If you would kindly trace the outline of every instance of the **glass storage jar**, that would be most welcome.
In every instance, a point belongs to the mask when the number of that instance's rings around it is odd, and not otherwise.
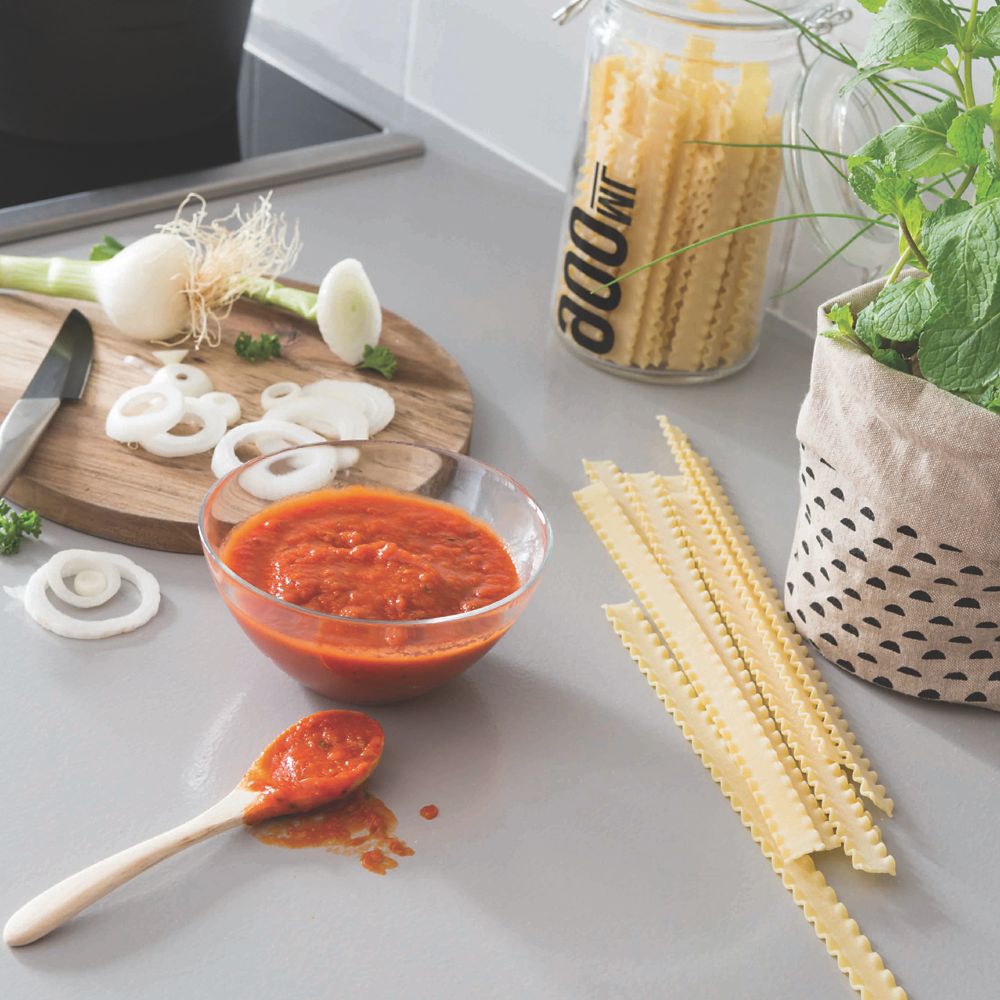
[[[608,284],[657,258],[731,228],[772,216],[782,181],[782,110],[802,71],[798,28],[776,15],[739,0],[603,0],[591,23],[581,130],[567,200],[554,292],[554,314],[558,335],[574,354],[610,372],[650,381],[687,382],[719,378],[745,366],[755,352],[768,281],[769,225],[724,237]],[[801,22],[814,7],[792,6],[785,0],[785,13]]]

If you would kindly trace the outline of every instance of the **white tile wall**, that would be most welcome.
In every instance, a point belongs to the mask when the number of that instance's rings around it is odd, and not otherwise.
[[[412,0],[256,0],[253,10],[256,19],[275,23],[281,27],[299,32],[328,49],[332,55],[394,93],[402,93],[404,83],[410,20],[413,4]]]

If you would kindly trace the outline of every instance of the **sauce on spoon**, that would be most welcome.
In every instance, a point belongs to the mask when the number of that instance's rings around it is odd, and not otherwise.
[[[359,787],[374,771],[384,748],[384,732],[377,721],[359,711],[329,710],[307,716],[283,732],[265,749],[245,775],[241,787],[259,793],[243,814],[245,823],[254,824],[277,816],[310,811],[344,797]]]

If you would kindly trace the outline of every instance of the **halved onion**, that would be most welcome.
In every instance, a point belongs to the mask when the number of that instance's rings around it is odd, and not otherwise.
[[[317,323],[322,337],[333,352],[349,365],[356,365],[362,360],[365,346],[373,346],[378,342],[382,325],[382,312],[376,293],[361,263],[355,259],[348,258],[334,265],[323,279],[317,297]]]
[[[85,608],[98,607],[112,598],[120,590],[121,580],[119,568],[108,555],[90,550],[69,549],[56,552],[44,566],[47,586],[57,598],[74,607]],[[67,585],[66,579],[74,576],[74,584],[72,588]]]
[[[77,639],[100,639],[132,631],[147,623],[158,611],[160,600],[160,589],[155,577],[126,557],[111,553],[102,553],[85,550],[72,550],[76,564],[86,569],[83,559],[93,557],[92,568],[106,567],[109,562],[115,566],[120,578],[130,582],[137,588],[140,597],[139,606],[124,615],[102,620],[90,620],[74,618],[55,607],[49,594],[50,569],[48,563],[37,569],[26,584],[24,596],[25,610],[37,624],[60,636]]]
[[[303,390],[299,384],[291,381],[283,381],[267,386],[261,393],[260,400],[262,409],[266,412],[279,403],[298,396]]]
[[[184,413],[185,398],[180,390],[170,382],[138,386],[124,392],[114,403],[106,418],[105,433],[114,440],[125,443],[139,442],[144,438],[167,431],[180,421]],[[140,412],[128,413],[129,409],[138,406],[143,403],[153,404]]]
[[[263,417],[263,421],[279,420],[301,425],[333,440],[367,440],[369,436],[368,420],[358,405],[341,399],[301,395],[275,405]]]
[[[244,445],[254,445],[263,454],[271,454],[290,447],[322,443],[324,439],[314,432],[298,424],[268,418],[239,425],[226,432],[216,446],[212,457],[212,472],[217,478],[221,478],[244,463],[236,454],[237,449]]]
[[[186,363],[171,363],[165,365],[156,371],[151,380],[152,384],[173,383],[186,397],[199,397],[213,390],[214,386],[210,378],[202,368]]]
[[[219,407],[229,428],[239,422],[242,412],[239,401],[231,393],[216,391],[212,391],[198,397],[201,403]]]
[[[384,389],[366,382],[326,379],[322,379],[305,386],[301,391],[307,396],[337,399],[354,404],[360,408],[368,421],[370,435],[377,434],[389,424],[395,415],[395,404],[392,396]]]
[[[139,443],[147,451],[160,457],[173,458],[199,454],[215,447],[226,433],[226,420],[220,407],[204,403],[201,398],[185,397],[183,419],[192,417],[201,424],[199,430],[190,435],[177,435],[168,430],[142,439]]]

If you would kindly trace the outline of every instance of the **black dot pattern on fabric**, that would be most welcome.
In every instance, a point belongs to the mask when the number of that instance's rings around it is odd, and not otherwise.
[[[811,639],[842,669],[885,688],[929,700],[1000,706],[1000,668],[1000,628],[1000,595],[1000,573],[1000,563],[934,537],[917,521],[895,520],[861,498],[856,483],[807,446],[802,446],[802,493],[799,520],[785,591],[789,615],[806,638]],[[919,508],[911,505],[912,518],[923,516]]]

